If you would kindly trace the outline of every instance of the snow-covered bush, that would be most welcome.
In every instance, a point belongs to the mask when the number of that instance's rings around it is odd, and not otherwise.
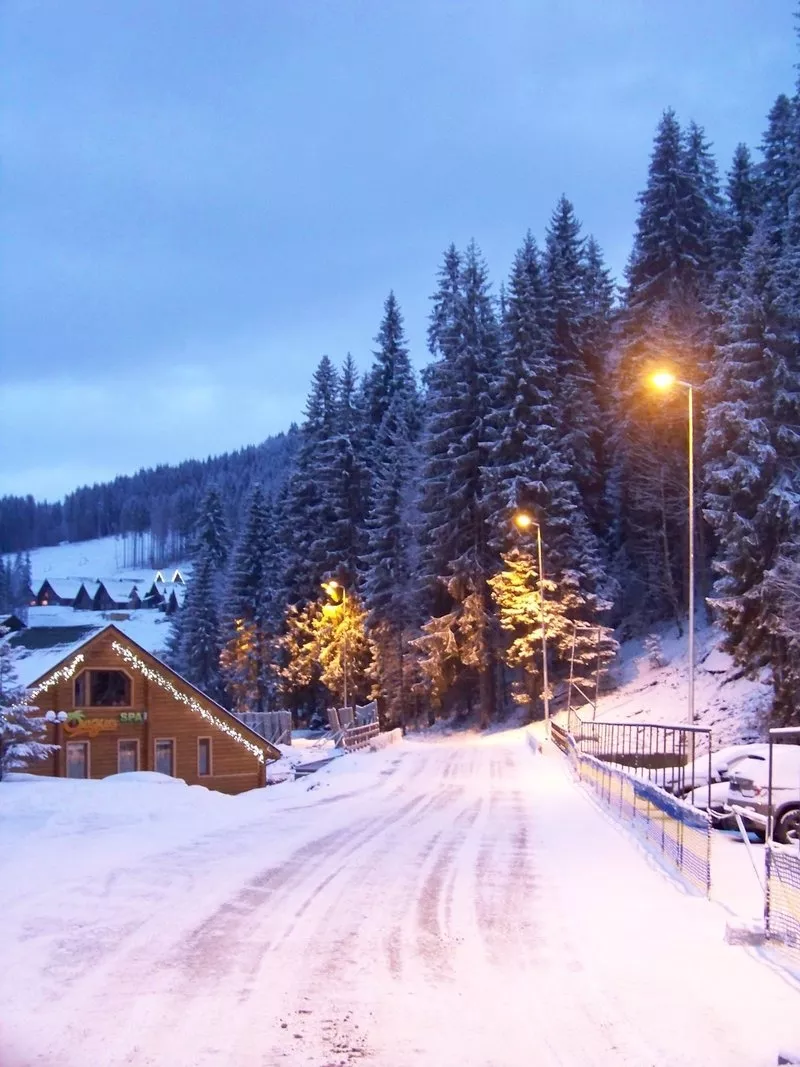
[[[651,666],[655,668],[660,668],[664,667],[670,662],[664,651],[660,635],[654,633],[650,633],[645,637],[644,644],[649,660]]]

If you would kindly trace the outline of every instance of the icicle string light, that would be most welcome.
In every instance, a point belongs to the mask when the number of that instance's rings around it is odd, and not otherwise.
[[[61,681],[68,680],[73,677],[78,668],[84,661],[85,657],[82,653],[78,653],[69,664],[56,671],[40,683],[34,688],[29,690],[28,697],[30,700],[34,700],[40,695]]]
[[[173,698],[201,716],[221,731],[243,746],[261,763],[265,763],[265,751],[242,734],[234,727],[203,706],[195,699],[178,690],[168,678],[159,672],[147,666],[134,652],[115,640],[112,644],[112,648],[124,661],[126,665],[136,670],[149,681],[153,682],[170,694]]]

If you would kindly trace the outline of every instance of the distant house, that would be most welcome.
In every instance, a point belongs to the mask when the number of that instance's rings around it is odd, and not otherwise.
[[[163,592],[158,587],[157,583],[154,581],[151,586],[142,599],[142,607],[154,609],[161,607],[164,603],[165,599]]]
[[[174,589],[171,590],[164,609],[167,615],[174,614],[178,609],[180,605]]]
[[[21,618],[14,614],[11,614],[4,617],[0,617],[0,629],[14,633],[26,629],[27,625]]]
[[[90,583],[91,587],[91,593],[89,590],[86,583],[82,583],[74,599],[73,606],[74,610],[93,610],[93,603],[94,595],[97,589],[97,583]]]
[[[94,595],[92,603],[92,610],[97,611],[107,611],[114,610],[121,606],[114,599],[111,595],[103,582],[101,580]]]
[[[35,604],[39,606],[72,606],[82,584],[81,580],[53,579],[57,584],[57,590],[48,579],[44,579],[35,597]]]

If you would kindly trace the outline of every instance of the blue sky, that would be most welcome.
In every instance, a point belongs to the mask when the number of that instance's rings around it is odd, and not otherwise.
[[[655,126],[666,105],[704,126],[725,172],[737,141],[758,145],[773,98],[795,86],[794,0],[217,0],[6,0],[1,17],[4,183],[0,293],[0,415],[7,444],[0,454],[0,492],[55,498],[77,486],[155,464],[211,454],[261,440],[300,419],[311,373],[323,352],[338,362],[349,352],[366,369],[386,293],[393,287],[405,314],[415,365],[425,365],[425,316],[445,245],[477,240],[499,285],[527,228],[541,238],[556,199],[565,192],[619,276],[626,260]]]

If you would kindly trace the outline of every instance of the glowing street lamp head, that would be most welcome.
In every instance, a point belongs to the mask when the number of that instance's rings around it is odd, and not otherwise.
[[[652,385],[659,390],[666,390],[671,388],[676,382],[676,377],[672,372],[665,370],[661,370],[653,373],[650,379]]]
[[[339,583],[335,580],[330,580],[321,584],[321,588],[331,595],[333,595],[336,591],[340,589]]]
[[[514,514],[513,519],[514,524],[520,529],[523,530],[527,529],[532,525],[534,525],[534,521],[530,514],[524,511],[519,511]]]

